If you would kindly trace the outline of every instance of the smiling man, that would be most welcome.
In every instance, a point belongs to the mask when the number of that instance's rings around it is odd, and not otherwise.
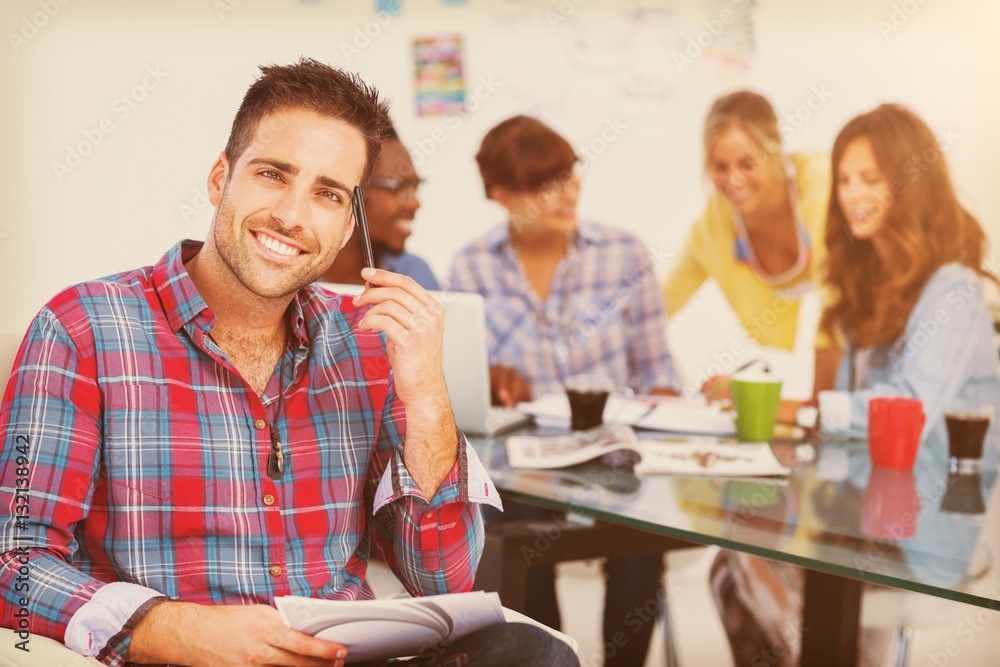
[[[346,647],[287,629],[271,604],[278,594],[352,600],[373,597],[364,575],[373,543],[412,595],[469,590],[484,541],[478,503],[497,504],[496,491],[455,425],[441,370],[443,308],[411,279],[381,269],[364,275],[374,287],[348,302],[312,285],[327,269],[352,233],[351,194],[370,177],[389,121],[376,91],[351,75],[307,59],[289,67],[264,67],[237,112],[228,144],[210,170],[207,187],[216,212],[206,242],[178,242],[156,265],[67,288],[42,308],[25,337],[0,409],[0,623],[13,628],[26,615],[32,633],[52,637],[107,664],[174,663],[189,665],[341,665]],[[565,646],[529,626],[498,624],[418,659],[420,664],[514,665],[542,656],[545,664],[578,664]],[[23,563],[30,563],[30,594],[14,592]]]

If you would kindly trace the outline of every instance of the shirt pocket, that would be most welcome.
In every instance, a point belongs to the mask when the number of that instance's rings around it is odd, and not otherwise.
[[[116,505],[135,506],[203,507],[208,504],[212,480],[206,441],[200,435],[202,430],[194,393],[188,388],[148,383],[112,385],[105,412],[104,456],[113,499]],[[190,409],[183,406],[189,395]]]

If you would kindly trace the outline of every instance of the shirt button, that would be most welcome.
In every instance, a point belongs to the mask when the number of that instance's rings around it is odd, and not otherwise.
[[[424,515],[426,519],[433,519],[435,515],[434,512],[428,512]]]
[[[266,494],[263,498],[263,502],[266,506],[270,506],[274,504],[275,500],[275,497],[271,494]]]
[[[282,567],[275,565],[270,568],[269,571],[270,575],[274,577],[279,577],[282,573]]]
[[[255,429],[260,430],[264,430],[267,426],[267,425],[266,421],[262,419],[259,419],[254,422],[254,425]]]

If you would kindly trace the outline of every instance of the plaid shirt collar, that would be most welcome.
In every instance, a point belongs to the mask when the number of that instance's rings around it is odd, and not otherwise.
[[[205,302],[185,267],[185,263],[191,260],[203,247],[203,242],[186,239],[177,243],[153,266],[152,283],[157,292],[172,330],[177,332],[190,323],[208,333],[214,326],[216,318]],[[290,323],[298,341],[304,347],[308,347],[309,343],[304,306],[311,299],[306,287],[298,291],[294,297],[289,311]]]
[[[586,244],[604,244],[607,240],[606,232],[597,224],[586,222],[580,222],[577,228],[576,233],[572,235],[570,243],[580,247]],[[511,243],[510,230],[510,225],[497,225],[490,230],[487,239],[487,244],[490,251],[496,252],[502,247]]]

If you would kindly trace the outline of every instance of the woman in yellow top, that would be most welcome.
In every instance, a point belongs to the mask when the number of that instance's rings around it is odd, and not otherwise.
[[[668,316],[678,311],[708,278],[715,279],[749,336],[762,345],[787,350],[794,348],[801,295],[821,284],[820,266],[830,185],[829,158],[821,154],[783,154],[776,112],[763,96],[742,90],[717,99],[708,114],[704,131],[705,167],[716,189],[700,218],[694,223],[683,249],[664,286]],[[839,355],[827,336],[818,334],[814,391],[833,387]]]

